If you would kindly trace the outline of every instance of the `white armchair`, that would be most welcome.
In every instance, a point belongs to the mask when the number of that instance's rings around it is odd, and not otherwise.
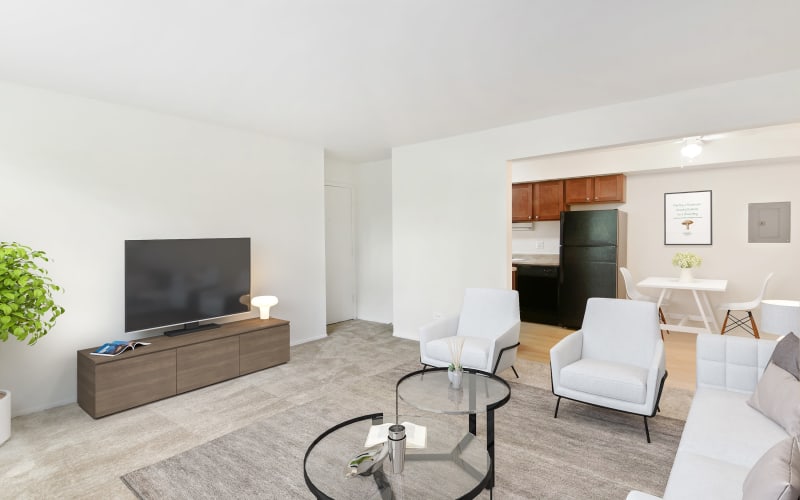
[[[558,417],[558,408],[562,397],[581,402],[643,416],[648,444],[650,440],[647,418],[655,415],[666,375],[664,346],[660,333],[656,304],[648,302],[600,298],[590,298],[587,303],[582,329],[566,337],[550,350],[552,386],[553,393],[558,397],[554,417]]]
[[[451,360],[449,338],[456,336],[465,338],[461,358],[461,366],[491,373],[499,373],[510,367],[518,378],[516,370],[513,366],[519,341],[520,322],[518,293],[514,290],[466,288],[461,314],[439,319],[421,327],[419,332],[421,363],[426,366],[447,367]]]

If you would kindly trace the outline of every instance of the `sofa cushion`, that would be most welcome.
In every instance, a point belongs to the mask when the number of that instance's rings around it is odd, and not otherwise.
[[[488,338],[463,336],[464,344],[461,355],[461,364],[465,367],[486,370],[488,362],[489,351],[493,344],[493,340]],[[446,362],[450,362],[451,356],[449,341],[450,337],[430,341],[426,346],[426,353],[432,358]]]
[[[792,374],[795,378],[800,380],[800,339],[793,333],[789,333],[782,338],[777,344],[770,360],[781,368]]]
[[[780,425],[790,434],[794,435],[800,433],[800,382],[792,374],[781,368],[771,361],[758,383],[756,390],[748,401],[749,405],[756,409],[772,420]]]
[[[741,497],[743,481],[748,471],[747,467],[721,460],[689,452],[679,450],[675,459],[664,494],[664,500],[687,500],[691,499],[714,500],[729,500]]]
[[[584,358],[563,368],[560,374],[561,386],[578,391],[633,403],[644,403],[646,394],[646,382],[648,371],[636,366],[593,359]]]
[[[761,457],[748,474],[744,481],[743,490],[743,500],[794,500],[800,497],[800,449],[797,436],[786,439],[776,444]]]
[[[781,426],[766,418],[759,412],[746,404],[749,394],[705,387],[699,387],[696,391],[686,422],[679,447],[679,451],[685,451],[739,465],[749,470],[762,455],[776,443],[786,438],[788,434]]]

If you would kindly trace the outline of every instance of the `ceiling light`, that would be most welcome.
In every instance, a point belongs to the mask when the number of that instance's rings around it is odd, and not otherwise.
[[[684,145],[681,149],[681,154],[685,157],[691,160],[695,158],[702,153],[703,145],[703,141],[699,138],[688,138],[684,140]]]

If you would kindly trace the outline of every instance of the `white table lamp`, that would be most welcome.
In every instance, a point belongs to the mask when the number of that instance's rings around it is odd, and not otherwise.
[[[277,297],[273,296],[256,296],[251,300],[252,305],[260,308],[260,319],[270,319],[270,308],[275,305],[279,302]]]
[[[784,335],[790,332],[793,332],[800,337],[800,301],[788,300],[762,300],[761,305],[761,330],[770,333],[778,335]]]

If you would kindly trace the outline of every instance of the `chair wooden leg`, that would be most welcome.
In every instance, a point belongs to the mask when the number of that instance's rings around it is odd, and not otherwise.
[[[748,311],[748,315],[750,320],[753,332],[755,338],[758,339],[760,338],[758,329],[755,321],[751,311]]]
[[[726,327],[730,313],[730,309],[729,311],[728,309],[724,319],[720,334],[723,335],[725,334]]]

